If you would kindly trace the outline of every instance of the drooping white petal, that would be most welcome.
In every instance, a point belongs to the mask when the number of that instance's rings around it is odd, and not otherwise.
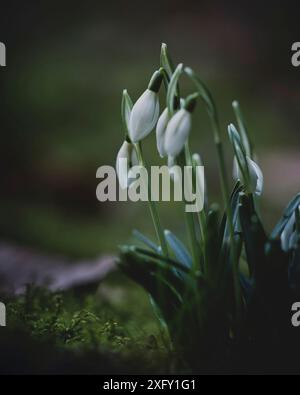
[[[130,175],[130,169],[134,166],[138,166],[138,160],[136,152],[134,146],[126,141],[124,141],[118,153],[116,163],[116,169],[120,185],[122,189],[127,189],[133,181]]]
[[[247,165],[249,170],[250,182],[250,188],[251,188],[250,192],[254,193],[259,196],[262,194],[264,181],[263,174],[259,166],[250,157],[246,157],[247,161]],[[242,182],[246,182],[243,179],[242,173],[239,167],[236,157],[234,157],[233,166],[233,176],[235,180],[242,180]]]
[[[162,158],[167,155],[164,147],[165,143],[165,135],[167,126],[170,118],[169,117],[169,113],[167,108],[166,108],[159,117],[156,128],[156,134],[157,148],[159,153]]]
[[[165,152],[169,155],[175,157],[181,152],[188,137],[191,127],[191,113],[185,109],[180,109],[171,119],[168,124],[165,136]]]
[[[247,162],[249,170],[252,190],[252,192],[259,196],[262,194],[264,181],[263,174],[259,166],[251,158],[247,157]]]
[[[129,132],[130,138],[133,143],[136,143],[146,137],[154,128],[157,122],[159,115],[159,101],[157,93],[147,89],[140,97],[134,105],[131,111],[129,123]]]

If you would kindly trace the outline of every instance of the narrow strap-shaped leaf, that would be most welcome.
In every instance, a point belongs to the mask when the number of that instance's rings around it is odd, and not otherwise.
[[[178,299],[178,294],[173,292],[173,289],[169,288],[166,282],[161,281],[161,278],[156,277],[157,268],[155,268],[156,263],[149,259],[145,260],[133,252],[127,251],[123,251],[121,255],[119,263],[118,263],[121,270],[134,281],[145,289],[150,294],[154,301],[154,302],[162,316],[163,321],[167,322],[169,327],[171,321],[178,313],[181,303]],[[163,270],[159,269],[160,273]]]
[[[184,272],[184,273],[188,273],[190,272],[188,268],[181,263],[174,260],[161,255],[158,253],[153,252],[139,247],[123,245],[119,247],[122,253],[130,252],[132,253],[139,254],[143,257],[151,258],[151,259],[155,260],[158,266],[164,268],[171,270],[175,267],[175,268]]]
[[[245,147],[244,147],[240,136],[237,130],[233,124],[228,125],[228,133],[230,141],[232,145],[236,160],[237,160],[238,166],[240,171],[242,175],[243,181],[245,184],[248,190],[251,190],[250,179],[250,173],[247,160],[246,151]]]
[[[249,265],[250,273],[258,279],[258,277],[262,277],[265,269],[265,246],[267,239],[265,232],[261,223],[254,209],[253,202],[249,196],[242,195],[240,200],[239,211],[239,216],[242,229],[242,233],[245,245],[247,260]]]
[[[127,90],[123,90],[121,105],[121,114],[123,126],[125,133],[126,134],[125,139],[128,137],[129,127],[129,121],[130,115],[133,105],[133,103],[131,99],[129,94],[128,94]]]
[[[234,227],[234,231],[237,232],[239,231],[238,212],[238,208],[240,197],[240,193],[242,193],[244,189],[242,184],[238,181],[235,186],[232,193],[230,200],[230,202],[232,213],[233,223]],[[220,233],[223,234],[223,241],[227,243],[230,239],[230,231],[226,215],[224,214],[223,220],[222,221],[221,230],[224,229],[224,231]]]
[[[174,108],[175,100],[176,96],[177,98],[178,81],[183,71],[183,64],[178,64],[171,78],[168,89],[167,94],[167,105],[170,116],[174,114],[175,106]]]
[[[238,101],[236,100],[234,101],[233,101],[232,105],[236,118],[241,135],[242,140],[246,151],[247,156],[248,156],[253,159],[253,152],[251,140],[250,140],[247,128],[246,127],[241,109]]]
[[[132,233],[134,234],[132,235],[142,243],[151,249],[156,252],[159,252],[159,247],[151,240],[141,232],[135,229]]]
[[[293,215],[296,209],[300,204],[300,193],[298,193],[291,201],[285,209],[281,218],[273,230],[270,237],[272,239],[277,239],[280,237],[281,233],[292,215]]]
[[[195,73],[190,67],[185,67],[184,72],[185,72],[187,76],[189,76],[194,83],[197,89],[200,96],[204,101],[207,107],[207,110],[210,116],[216,119],[218,119],[218,117],[215,103],[210,92],[206,86],[199,78]]]
[[[253,280],[250,279],[245,276],[244,274],[240,273],[240,282],[243,294],[247,305],[249,304],[252,298],[254,291],[254,285]]]
[[[174,66],[171,58],[168,52],[167,46],[164,42],[161,47],[160,62],[161,67],[163,67],[166,72],[169,79],[170,80],[172,76],[174,70]]]
[[[183,280],[175,274],[173,269],[177,265],[163,265],[161,261],[160,256],[150,251],[145,250],[132,246],[125,246],[120,246],[121,254],[118,264],[121,270],[123,271],[136,282],[143,287],[144,287],[147,292],[150,293],[156,304],[162,314],[164,320],[170,325],[170,321],[177,317],[182,305],[182,298],[187,288],[188,283],[183,282]]]
[[[295,247],[294,251],[290,255],[290,262],[288,272],[288,276],[289,284],[294,293],[296,292],[298,294],[294,296],[298,298],[300,297],[300,235],[297,235],[297,238],[295,242]]]
[[[174,253],[179,262],[183,263],[186,267],[191,268],[192,264],[192,259],[190,254],[187,249],[184,245],[171,231],[167,230],[165,230],[165,236],[170,247]]]
[[[300,236],[300,204],[297,208],[296,206],[295,212],[296,228],[296,232],[298,236],[299,238]]]
[[[219,238],[219,229],[220,231],[219,222],[219,209],[217,205],[213,205],[209,211],[207,215],[206,223],[205,246],[206,257],[204,270],[205,276],[211,280],[218,278],[219,273],[218,266],[221,246],[221,242]]]
[[[159,307],[151,295],[150,293],[149,296],[149,300],[154,312],[154,313],[158,320],[160,324],[163,329],[167,329],[167,324],[163,316]]]

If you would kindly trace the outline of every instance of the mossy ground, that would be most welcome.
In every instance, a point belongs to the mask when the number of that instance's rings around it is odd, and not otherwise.
[[[74,290],[62,293],[58,292],[54,293],[44,288],[37,288],[33,286],[28,286],[26,294],[21,296],[6,298],[7,316],[7,328],[1,328],[2,333],[0,338],[1,348],[5,355],[0,366],[3,372],[38,373],[167,373],[171,371],[174,359],[167,334],[162,331],[153,312],[146,293],[141,289],[117,272],[112,275],[98,287],[86,289]]]

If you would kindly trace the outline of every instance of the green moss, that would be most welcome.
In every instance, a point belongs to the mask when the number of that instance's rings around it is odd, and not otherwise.
[[[173,358],[170,358],[170,346],[166,333],[162,332],[154,315],[147,296],[140,288],[122,277],[118,273],[111,276],[96,292],[92,290],[76,292],[54,293],[44,288],[28,286],[25,295],[10,298],[7,302],[8,320],[8,325],[5,330],[11,345],[15,344],[20,332],[34,342],[49,346],[49,350],[43,356],[46,360],[43,371],[48,372],[47,361],[54,349],[54,361],[62,354],[80,355],[80,362],[90,358],[88,354],[92,353],[94,358],[103,360],[103,356],[118,360],[118,365],[112,364],[112,374],[115,368],[118,372],[133,372],[137,370],[145,372],[170,372]],[[101,373],[102,369],[100,364],[97,372]],[[125,284],[120,288],[120,279]],[[33,372],[37,369],[32,366]],[[31,349],[36,348],[32,344]]]

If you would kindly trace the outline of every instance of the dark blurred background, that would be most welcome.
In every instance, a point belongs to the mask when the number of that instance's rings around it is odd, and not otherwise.
[[[153,235],[150,218],[143,204],[123,203],[99,203],[96,199],[96,169],[103,164],[114,165],[116,154],[122,142],[123,134],[120,116],[120,97],[123,88],[127,88],[134,101],[143,92],[154,69],[158,67],[161,42],[166,42],[175,63],[182,62],[193,67],[210,88],[217,102],[220,114],[224,140],[227,145],[226,124],[234,119],[231,107],[233,98],[240,101],[265,177],[265,189],[263,199],[263,215],[269,228],[276,222],[277,216],[295,192],[299,191],[300,158],[299,133],[300,69],[291,65],[291,45],[300,40],[299,17],[299,2],[256,2],[164,1],[56,2],[47,0],[42,2],[7,2],[1,5],[0,26],[0,40],[7,46],[7,68],[0,68],[1,89],[0,162],[1,189],[0,204],[0,238],[49,252],[61,253],[75,257],[93,256],[103,252],[117,252],[117,245],[128,240],[133,226]],[[192,137],[193,149],[203,155],[211,200],[219,199],[216,157],[206,114],[199,104]],[[174,214],[174,206],[160,205],[165,227],[184,233],[183,217]],[[153,133],[145,142],[147,158],[161,164],[155,151],[155,141]],[[232,165],[230,146],[226,145],[229,171]],[[191,87],[187,82],[183,89],[187,93]]]

